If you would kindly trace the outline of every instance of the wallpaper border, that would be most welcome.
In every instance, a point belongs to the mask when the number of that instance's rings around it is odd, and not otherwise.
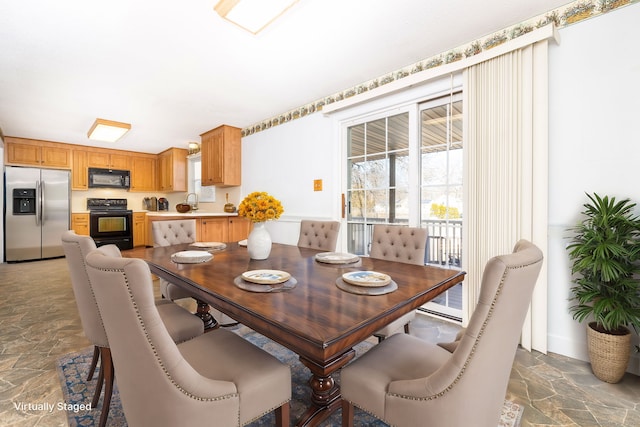
[[[508,28],[497,31],[488,36],[425,59],[408,66],[370,80],[270,118],[264,120],[242,129],[242,137],[247,136],[306,116],[321,111],[324,106],[368,91],[419,72],[470,57],[514,39],[553,22],[557,28],[562,28],[609,12],[627,5],[640,2],[640,0],[578,0]]]

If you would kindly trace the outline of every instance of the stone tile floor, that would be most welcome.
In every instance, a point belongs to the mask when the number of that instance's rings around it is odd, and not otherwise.
[[[0,425],[22,427],[67,426],[65,413],[55,408],[63,398],[56,369],[56,361],[59,356],[88,347],[89,343],[83,334],[64,259],[58,259],[14,264],[0,264]],[[506,397],[525,406],[521,427],[555,426],[572,427],[601,427],[640,426],[640,378],[629,374],[618,384],[608,384],[600,381],[593,376],[587,363],[554,354],[545,355],[518,349]],[[459,329],[458,325],[419,315],[412,325],[412,334],[434,342],[451,340]],[[50,411],[27,405],[52,404],[54,409]]]

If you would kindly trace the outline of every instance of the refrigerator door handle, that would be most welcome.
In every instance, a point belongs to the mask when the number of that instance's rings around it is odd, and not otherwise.
[[[41,225],[42,221],[42,211],[43,205],[42,207],[43,191],[41,181],[36,181],[36,213],[35,217],[36,221],[36,225]]]

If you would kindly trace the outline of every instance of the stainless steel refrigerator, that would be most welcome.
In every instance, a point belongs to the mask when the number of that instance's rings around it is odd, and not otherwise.
[[[61,244],[62,233],[70,228],[70,201],[71,197],[70,182],[70,171],[22,167],[6,166],[4,176],[5,191],[4,212],[4,253],[6,262],[33,260],[65,256]]]

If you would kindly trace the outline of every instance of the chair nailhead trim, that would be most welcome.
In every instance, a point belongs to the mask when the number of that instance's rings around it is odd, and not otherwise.
[[[142,329],[155,357],[162,370],[171,383],[181,392],[192,399],[200,401],[220,401],[238,397],[239,399],[239,393],[234,393],[223,396],[213,397],[214,398],[197,396],[186,390],[174,380],[159,356],[157,350],[151,340],[148,332],[137,305],[133,298],[133,294],[131,289],[129,280],[124,269],[108,268],[110,269],[100,268],[95,268],[101,271],[121,273],[124,278],[126,287],[138,320],[139,325]]]
[[[510,271],[530,266],[542,261],[542,259],[538,259],[528,264],[507,267],[501,278],[497,291],[490,305],[490,308],[486,318],[480,330],[469,355],[459,373],[452,383],[440,392],[434,395],[422,397],[408,396],[395,393],[387,393],[388,396],[396,397],[416,401],[427,401],[434,400],[443,396],[449,392],[459,382],[475,354],[479,340],[482,337],[487,326],[492,317],[496,302],[501,294],[506,276]]]

